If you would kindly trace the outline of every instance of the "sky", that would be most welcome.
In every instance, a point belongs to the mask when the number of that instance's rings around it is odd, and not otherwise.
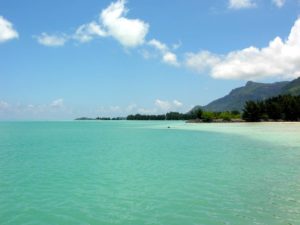
[[[205,105],[214,100],[227,94],[232,89],[243,85],[249,80],[261,82],[271,82],[294,79],[300,76],[300,0],[212,0],[208,1],[190,0],[68,0],[0,0],[0,120],[67,120],[82,116],[94,117],[99,116],[124,116],[137,113],[146,114],[158,114],[173,111],[186,112],[196,105]]]

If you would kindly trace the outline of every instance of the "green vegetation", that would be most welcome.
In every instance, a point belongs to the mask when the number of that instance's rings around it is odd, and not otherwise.
[[[170,112],[166,114],[158,115],[140,115],[142,114],[131,115],[127,116],[127,120],[188,120],[201,119],[202,111],[203,110],[199,109],[198,110],[193,112],[193,113],[185,113],[174,112]]]
[[[250,101],[246,102],[243,112],[243,119],[249,122],[268,121],[276,121],[280,120],[287,121],[300,121],[300,96],[284,95],[279,96],[270,98],[266,100],[262,101]]]
[[[188,120],[198,122],[227,122],[234,121],[238,122],[245,121],[249,122],[270,121],[300,121],[300,96],[294,96],[289,94],[287,95],[280,95],[276,97],[272,97],[265,100],[257,101],[247,101],[244,106],[243,112],[242,116],[239,111],[231,111],[215,112],[203,110],[201,107],[194,108],[194,109],[187,113],[171,112],[165,114],[157,115],[143,115],[139,114],[133,115],[129,115],[125,118],[121,117],[112,118],[106,117],[102,117],[92,118],[82,117],[75,120],[79,120],[147,120]]]
[[[201,107],[203,110],[207,111],[216,112],[220,112],[236,110],[242,111],[244,106],[247,101],[261,101],[273,97],[281,95],[286,95],[290,94],[291,95],[296,96],[300,95],[300,78],[295,79],[289,82],[287,81],[271,83],[261,83],[249,81],[245,86],[238,88],[234,89],[227,95],[208,104],[208,105]],[[200,107],[201,106],[196,106],[192,111]]]
[[[166,118],[166,116],[164,115],[145,115],[137,114],[135,115],[131,115],[127,116],[127,120],[165,120]]]
[[[287,121],[300,121],[300,105],[299,101],[300,91],[300,77],[290,82],[285,81],[268,84],[249,81],[244,87],[236,88],[223,98],[218,99],[203,107],[197,106],[187,113],[171,112],[159,115],[144,115],[138,114],[134,115],[130,115],[125,118],[121,117],[112,118],[108,117],[100,117],[94,118],[82,117],[75,120],[157,120],[192,120],[202,122],[242,121],[242,117],[244,121],[276,121],[280,120]],[[239,111],[244,111],[242,116]]]
[[[86,117],[82,117],[74,119],[77,120],[123,120],[127,119],[123,117],[112,117],[114,118],[106,117],[98,117],[94,118]]]
[[[216,115],[215,113],[206,111],[204,112],[203,113],[201,118],[203,121],[204,122],[211,122],[215,119],[216,119],[215,115]]]
[[[231,121],[234,119],[240,119],[241,117],[240,113],[238,111],[228,112],[212,112],[204,111],[200,108],[197,109],[192,112],[186,113],[185,114],[177,112],[170,112],[164,115],[143,115],[139,114],[133,115],[129,115],[126,120],[190,120],[207,122],[220,121]]]
[[[296,96],[300,95],[300,76],[299,78],[294,80],[290,82],[283,88],[282,93],[283,94],[285,95],[288,94]]]

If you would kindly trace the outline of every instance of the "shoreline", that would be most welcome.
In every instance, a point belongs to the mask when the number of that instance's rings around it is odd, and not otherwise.
[[[267,121],[257,121],[251,122],[241,119],[236,119],[234,120],[229,121],[221,120],[204,121],[202,120],[187,120],[186,123],[195,124],[202,124],[217,123],[221,124],[224,123],[228,124],[229,123],[245,123],[249,124],[256,123],[300,123],[300,121],[285,121],[281,120],[275,121],[271,120]]]
[[[172,129],[187,130],[208,132],[229,134],[251,139],[256,140],[267,142],[271,144],[280,145],[284,147],[295,147],[299,148],[300,146],[299,131],[300,133],[300,125],[299,121],[264,121],[262,122],[245,122],[237,123],[239,122],[231,123],[187,123],[180,125],[175,125],[171,127]],[[233,135],[231,138],[235,138]]]
[[[216,119],[209,121],[204,121],[200,119],[197,119],[193,120],[187,120],[186,123],[246,123],[248,122],[242,119],[236,119],[228,120]]]

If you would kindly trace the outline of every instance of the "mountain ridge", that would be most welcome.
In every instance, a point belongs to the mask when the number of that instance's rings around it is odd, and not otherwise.
[[[244,86],[236,88],[232,90],[225,96],[215,100],[204,106],[195,106],[191,111],[201,108],[204,110],[209,111],[219,112],[224,111],[232,111],[234,110],[241,111],[246,101],[253,101],[264,100],[268,98],[280,95],[288,94],[295,95],[300,95],[300,77],[296,79],[291,81],[285,81],[270,83],[261,83],[252,81],[248,81]]]

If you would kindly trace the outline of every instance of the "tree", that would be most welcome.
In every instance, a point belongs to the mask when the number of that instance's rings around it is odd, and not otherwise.
[[[195,115],[197,119],[202,119],[203,112],[201,108],[199,108],[195,111]]]
[[[274,101],[274,99],[268,99],[265,104],[266,115],[267,114],[269,118],[269,119],[276,120],[278,120],[282,118],[282,109],[280,105],[277,101]]]
[[[212,122],[215,117],[214,118],[214,113],[212,112],[204,111],[202,114],[202,120],[205,122]]]
[[[243,119],[249,122],[257,122],[261,120],[262,113],[261,112],[260,106],[257,102],[251,101],[247,101],[245,104],[245,106],[243,112]]]
[[[170,112],[166,114],[166,120],[182,120],[182,116],[183,118],[182,114],[181,114],[177,112]]]
[[[231,119],[232,119],[234,115],[233,115],[229,112],[221,112],[219,116],[219,118],[223,120],[224,121],[231,121]]]

